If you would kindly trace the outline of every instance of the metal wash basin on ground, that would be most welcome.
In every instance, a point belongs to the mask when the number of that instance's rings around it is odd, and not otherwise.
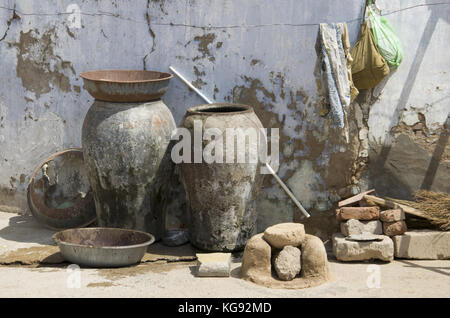
[[[58,245],[65,260],[75,264],[93,267],[120,267],[139,263],[146,252],[148,246],[152,244],[155,240],[154,236],[144,232],[133,230],[114,228],[78,228],[61,231],[53,235],[53,239]]]

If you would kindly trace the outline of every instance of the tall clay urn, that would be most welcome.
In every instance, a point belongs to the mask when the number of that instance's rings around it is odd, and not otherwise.
[[[161,98],[167,89],[172,74],[149,71],[119,70],[106,70],[104,71],[90,71],[81,74],[86,88],[95,99],[84,120],[82,131],[82,144],[84,159],[88,169],[89,179],[94,195],[98,225],[102,227],[111,227],[142,230],[153,234],[158,240],[164,232],[163,211],[158,206],[158,202],[161,198],[161,188],[164,181],[164,161],[171,157],[166,154],[172,132],[176,127],[172,114]]]
[[[259,155],[260,133],[262,125],[251,106],[223,103],[217,103],[192,107],[188,109],[180,127],[186,128],[190,133],[191,139],[190,152],[191,156],[185,156],[181,164],[181,177],[186,193],[189,217],[189,232],[191,244],[201,249],[209,251],[238,251],[243,249],[248,239],[256,233],[256,199],[263,182],[260,159],[252,157],[251,153]],[[243,144],[237,133],[240,128],[243,133],[257,133],[257,141],[248,137],[247,142]]]

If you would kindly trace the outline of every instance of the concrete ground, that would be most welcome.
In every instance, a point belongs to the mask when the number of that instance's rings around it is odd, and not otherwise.
[[[51,235],[55,232],[45,229],[34,221],[32,217],[0,212],[0,264],[0,297],[181,297],[185,298],[204,297],[243,297],[262,298],[277,297],[285,298],[322,297],[450,297],[450,260],[428,261],[398,260],[391,263],[339,263],[330,255],[330,267],[333,277],[332,281],[318,287],[300,290],[283,290],[266,288],[239,279],[240,256],[234,258],[232,274],[231,278],[195,278],[195,261],[167,262],[163,260],[145,263],[130,267],[117,269],[68,268],[69,264],[65,263],[50,264],[34,263],[26,265],[16,262],[5,266],[5,261],[12,252],[32,250],[34,248],[46,248],[47,244],[52,244]],[[167,248],[167,254],[171,255],[171,249]]]

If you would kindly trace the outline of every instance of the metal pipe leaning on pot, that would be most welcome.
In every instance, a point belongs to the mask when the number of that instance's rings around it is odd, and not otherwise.
[[[285,192],[287,193],[290,198],[303,214],[306,218],[310,218],[310,215],[296,198],[294,194],[290,191],[286,184],[280,179],[268,162],[266,162],[265,165],[268,170],[275,179],[280,185]],[[176,75],[190,88],[203,99],[206,103],[211,104],[214,102],[208,98],[201,92],[195,87],[183,76],[176,70],[171,66],[169,66],[169,69]]]

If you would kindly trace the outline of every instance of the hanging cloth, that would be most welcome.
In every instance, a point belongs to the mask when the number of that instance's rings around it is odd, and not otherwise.
[[[347,62],[347,72],[350,85],[350,93],[351,97],[350,100],[352,103],[359,93],[359,91],[356,87],[353,82],[352,75],[352,68],[353,58],[351,55],[351,47],[349,39],[348,34],[347,24],[344,24],[344,30],[342,38],[344,50],[346,56]]]
[[[351,52],[353,58],[352,69],[352,76],[355,86],[359,89],[369,89],[378,85],[381,81],[384,78],[391,72],[386,61],[377,49],[372,33],[369,28],[368,22],[366,20],[366,13],[369,6],[372,5],[372,1],[368,0],[364,10],[360,33],[357,41]]]
[[[327,114],[329,109],[331,119],[335,127],[341,128],[347,144],[349,141],[347,117],[347,113],[351,100],[352,93],[356,96],[358,90],[351,90],[351,77],[349,77],[349,63],[351,66],[351,59],[348,36],[347,27],[345,23],[337,23],[329,24],[323,23],[319,25],[319,30],[315,48],[318,58],[316,63],[315,74],[319,89],[319,95],[323,97],[320,103],[322,108],[319,112],[323,115]]]

